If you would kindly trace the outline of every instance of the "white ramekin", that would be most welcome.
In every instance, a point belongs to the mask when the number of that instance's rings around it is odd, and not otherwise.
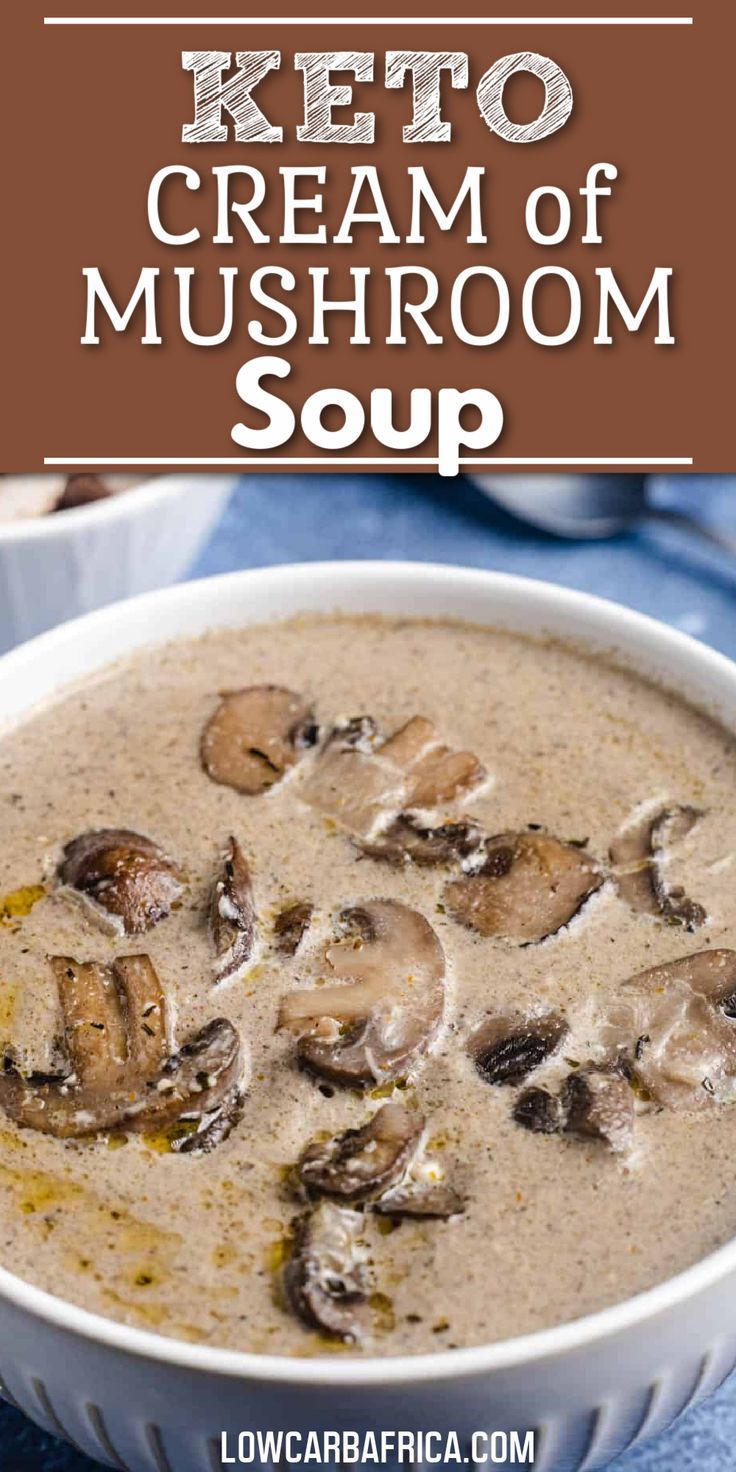
[[[214,526],[236,482],[232,475],[169,475],[143,482],[132,492],[57,514],[0,523],[0,653],[61,622],[118,600],[164,586],[180,578],[193,561]]]
[[[232,1446],[241,1430],[455,1430],[465,1455],[474,1430],[536,1431],[536,1472],[596,1468],[638,1440],[662,1429],[687,1406],[716,1387],[736,1364],[736,1240],[664,1284],[610,1309],[560,1327],[496,1344],[417,1357],[296,1359],[231,1352],[158,1337],[74,1308],[0,1269],[0,1376],[5,1395],[48,1430],[60,1434],[105,1463],[137,1472],[219,1472],[222,1431]],[[375,612],[457,617],[526,632],[554,634],[611,654],[718,714],[732,728],[736,719],[736,665],[678,632],[618,606],[557,587],[497,574],[416,564],[360,563],[286,567],[239,573],[142,597],[51,632],[0,660],[0,714],[12,721],[66,684],[143,645],[199,633],[211,627],[268,621],[302,610]]]

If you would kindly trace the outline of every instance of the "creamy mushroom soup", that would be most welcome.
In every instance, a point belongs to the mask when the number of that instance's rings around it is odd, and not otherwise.
[[[736,1225],[733,1137],[736,1103],[736,747],[729,733],[678,699],[603,661],[558,645],[452,623],[308,617],[142,652],[46,705],[0,739],[3,822],[0,952],[0,1223],[3,1265],[55,1294],[113,1318],[187,1339],[263,1352],[417,1352],[486,1342],[570,1320],[655,1285],[729,1239]]]

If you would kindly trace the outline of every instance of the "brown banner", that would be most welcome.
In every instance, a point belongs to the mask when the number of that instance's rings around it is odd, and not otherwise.
[[[631,17],[631,4],[594,17],[580,4],[532,0],[534,15],[513,20],[464,5],[464,17],[394,17],[325,19],[345,7],[321,5],[324,21],[264,18],[163,20],[181,11],[156,0],[154,24],[127,24],[84,2],[59,24],[48,24],[35,0],[14,0],[6,49],[6,151],[10,148],[10,211],[6,219],[5,355],[11,366],[2,468],[24,470],[55,463],[267,464],[430,466],[622,463],[719,472],[736,469],[733,399],[733,84],[730,71],[736,28],[731,0],[677,7],[648,0],[645,17]],[[151,182],[161,169],[158,229],[189,240],[174,245],[155,237],[147,207]],[[320,290],[329,301],[364,300],[365,312],[331,311],[314,321]],[[136,288],[141,295],[124,330],[115,331],[106,302],[122,316]],[[275,51],[280,57],[249,90],[247,73]],[[263,201],[241,217],[227,203],[245,205],[263,192]],[[222,141],[184,141],[214,126]],[[338,68],[307,58],[343,52]],[[373,141],[334,142],[341,128]],[[324,229],[325,242],[288,240]],[[524,142],[539,117],[546,136]],[[458,208],[448,230],[435,216]],[[431,302],[419,321],[407,309]],[[268,131],[281,141],[250,141]],[[330,99],[327,87],[352,89]]]

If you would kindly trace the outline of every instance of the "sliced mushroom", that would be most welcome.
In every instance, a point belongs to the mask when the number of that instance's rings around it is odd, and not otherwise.
[[[201,759],[206,772],[215,781],[250,796],[260,795],[273,787],[298,760],[305,749],[316,740],[317,728],[312,714],[302,696],[277,686],[264,685],[250,687],[225,695],[203,732],[201,744]]]
[[[119,933],[134,934],[144,932],[166,917],[183,892],[182,877],[178,865],[147,837],[126,829],[101,829],[85,832],[68,843],[63,850],[58,872],[60,883],[84,898],[96,916]]]
[[[440,743],[410,769],[405,805],[408,809],[423,810],[434,809],[453,802],[484,783],[487,773],[473,753],[465,751],[455,751]]]
[[[243,1095],[240,1087],[237,1083],[223,1098],[215,1109],[201,1116],[198,1121],[196,1130],[177,1139],[172,1140],[172,1151],[181,1154],[207,1154],[219,1146],[229,1135],[240,1120],[243,1110]]]
[[[705,909],[687,896],[682,888],[668,886],[663,862],[670,850],[688,834],[703,815],[702,811],[688,805],[677,805],[648,812],[619,831],[611,846],[610,853],[619,892],[636,912],[660,916],[670,924],[681,925],[691,932],[703,925],[707,917]]]
[[[147,956],[118,957],[109,967],[94,963],[80,964],[68,957],[51,958],[58,984],[71,1069],[57,1078],[21,1075],[7,1060],[0,1076],[0,1106],[17,1124],[62,1138],[76,1138],[123,1127],[132,1131],[164,1129],[184,1118],[211,1124],[224,1109],[232,1110],[232,1098],[239,1085],[242,1062],[239,1036],[228,1020],[219,1019],[206,1025],[177,1052],[170,1053],[167,1041],[165,1000],[152,964]]]
[[[604,1141],[616,1152],[622,1152],[628,1148],[632,1139],[634,1123],[634,1096],[630,1083],[621,1073],[601,1071],[591,1067],[569,1074],[562,1087],[560,1098],[565,1131],[584,1137]]]
[[[385,813],[402,807],[404,781],[402,771],[373,753],[372,735],[365,735],[364,723],[368,718],[360,717],[335,730],[299,787],[299,796],[312,807],[354,834],[367,836]]]
[[[361,841],[360,846],[363,853],[372,858],[395,864],[416,863],[421,866],[436,866],[464,860],[480,853],[484,844],[484,834],[479,824],[471,819],[452,821],[433,827],[424,827],[412,815],[401,814],[373,841]]]
[[[326,948],[326,960],[336,978],[352,984],[293,991],[282,999],[279,1024],[301,1032],[298,1049],[302,1063],[330,1080],[355,1085],[366,1085],[401,1077],[429,1046],[441,1023],[444,1003],[445,958],[441,945],[429,922],[418,912],[394,900],[376,900],[344,910],[338,920],[346,937]]]
[[[549,1134],[558,1132],[563,1126],[563,1112],[559,1098],[543,1087],[530,1087],[522,1092],[515,1101],[512,1116],[516,1123],[531,1132]]]
[[[292,956],[296,953],[311,922],[314,907],[308,901],[294,903],[278,914],[274,926],[277,950],[285,955]]]
[[[358,836],[368,840],[379,823],[413,809],[432,810],[457,800],[485,780],[486,772],[472,753],[453,750],[442,743],[432,722],[417,715],[381,744],[374,722],[368,717],[359,717],[335,729],[299,793],[309,803]]]
[[[540,831],[506,833],[487,840],[485,863],[476,873],[451,881],[444,890],[443,899],[450,914],[460,923],[487,937],[503,938],[523,945],[535,943],[555,934],[572,920],[590,896],[602,886],[603,877],[594,861],[578,847]]]
[[[126,1063],[132,1073],[151,1078],[170,1054],[166,999],[159,979],[150,958],[144,955],[119,956],[112,969],[117,991],[120,1016],[125,1037]],[[68,1028],[68,1013],[62,971],[67,978],[69,968],[64,958],[54,958],[51,963],[55,971],[64,1016]],[[75,1072],[85,1079],[86,1085],[92,1082],[89,1072],[75,1064]]]
[[[736,950],[719,949],[704,951],[649,969],[629,979],[616,1002],[608,1009],[601,1035],[602,1043],[615,1055],[623,1052],[633,1077],[642,1091],[661,1105],[680,1110],[705,1108],[736,1094],[736,1023],[733,1019],[733,1004],[736,993]]]
[[[409,1181],[386,1193],[372,1208],[381,1215],[405,1218],[426,1219],[446,1219],[465,1212],[465,1200],[451,1185],[441,1182],[429,1182]]]
[[[306,1325],[347,1342],[361,1341],[369,1330],[369,1314],[366,1277],[361,1263],[358,1244],[363,1222],[360,1213],[323,1201],[317,1207],[298,1218],[294,1226],[295,1240],[293,1253],[284,1270],[284,1282],[287,1298],[293,1309]]]
[[[298,1168],[300,1179],[310,1193],[332,1196],[344,1201],[362,1202],[381,1195],[402,1176],[412,1155],[418,1146],[424,1127],[422,1115],[410,1113],[402,1103],[391,1099],[359,1129],[350,1129],[324,1142],[316,1142],[310,1145],[302,1157]]]
[[[68,476],[64,488],[51,508],[52,513],[80,507],[111,497],[114,493],[101,476],[93,473],[76,473]]]
[[[515,1085],[522,1082],[554,1053],[570,1030],[567,1023],[554,1013],[531,1018],[489,1016],[470,1038],[468,1050],[482,1079],[489,1084]]]
[[[217,957],[214,970],[216,984],[231,981],[241,975],[251,960],[256,940],[257,925],[250,869],[239,843],[232,835],[229,840],[221,875],[216,882],[212,898],[210,921]]]

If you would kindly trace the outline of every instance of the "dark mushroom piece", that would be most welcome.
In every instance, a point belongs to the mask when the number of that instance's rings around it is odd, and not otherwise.
[[[261,685],[226,694],[205,727],[201,742],[201,759],[205,770],[214,781],[249,796],[257,796],[271,789],[299,759],[308,746],[316,740],[317,728],[312,714],[302,696],[286,689],[270,685]]]
[[[563,1126],[564,1121],[561,1103],[559,1098],[543,1087],[530,1087],[522,1092],[516,1099],[512,1112],[512,1116],[516,1123],[533,1133],[551,1134],[559,1131]]]
[[[64,488],[50,509],[55,512],[78,508],[102,500],[109,499],[114,493],[101,476],[93,473],[76,473],[68,476]]]
[[[238,1083],[222,1099],[214,1110],[200,1116],[195,1130],[180,1137],[172,1139],[171,1148],[174,1153],[203,1155],[208,1154],[224,1142],[241,1119],[243,1110],[243,1093]]]
[[[411,815],[401,814],[374,840],[361,840],[359,846],[364,854],[374,859],[394,864],[416,863],[421,866],[439,866],[469,859],[481,853],[486,838],[479,824],[473,819],[457,820],[434,826],[423,826]]]
[[[311,1144],[300,1159],[298,1171],[302,1183],[310,1193],[330,1196],[346,1202],[364,1202],[381,1195],[400,1179],[419,1144],[424,1127],[424,1120],[421,1115],[409,1112],[400,1101],[389,1100],[360,1129],[350,1129],[326,1141]]]
[[[156,843],[144,836],[128,829],[99,829],[85,832],[65,845],[58,871],[59,882],[85,901],[97,919],[116,932],[130,935],[144,932],[166,917],[183,892],[183,881],[179,867]]]
[[[274,930],[277,950],[283,955],[292,956],[296,953],[311,922],[314,907],[309,902],[299,901],[282,910],[275,919]]]
[[[560,1099],[565,1131],[582,1137],[603,1141],[619,1154],[631,1145],[634,1123],[634,1093],[628,1080],[621,1073],[605,1071],[590,1067],[569,1074],[562,1087]]]
[[[110,967],[95,963],[80,964],[68,957],[50,958],[58,984],[70,1068],[57,1078],[22,1076],[7,1060],[0,1076],[0,1107],[19,1125],[61,1138],[79,1138],[119,1128],[135,1131],[163,1130],[183,1119],[211,1125],[224,1108],[232,1112],[232,1096],[239,1086],[242,1063],[239,1035],[228,1021],[220,1018],[206,1025],[178,1051],[170,1052],[164,993],[148,956],[118,957]]]
[[[417,1219],[445,1219],[462,1214],[465,1210],[465,1200],[454,1187],[443,1182],[423,1182],[411,1180],[389,1191],[373,1206],[373,1210],[382,1215],[400,1218]]]
[[[231,835],[224,860],[223,870],[214,887],[210,916],[211,928],[217,956],[214,968],[215,984],[232,981],[242,974],[252,958],[257,932],[257,924],[250,869],[239,843]]]
[[[440,942],[428,921],[420,913],[394,900],[376,900],[347,908],[338,919],[346,937],[326,948],[326,959],[336,979],[352,984],[292,991],[282,999],[278,1025],[299,1031],[298,1054],[304,1065],[333,1082],[365,1086],[401,1077],[430,1045],[441,1023],[444,1003],[445,958]]]
[[[373,1210],[382,1216],[407,1217],[418,1222],[430,1220],[445,1220],[451,1216],[461,1216],[465,1209],[465,1200],[453,1186],[447,1185],[442,1181],[409,1181],[406,1185],[398,1186],[375,1202]]]
[[[702,811],[686,804],[660,808],[654,814],[650,811],[622,828],[611,845],[610,857],[615,869],[615,879],[620,895],[637,912],[661,917],[668,923],[693,931],[703,925],[707,917],[704,907],[689,898],[681,887],[668,887],[664,862],[670,850],[688,834],[703,815]]]
[[[358,1242],[364,1220],[359,1213],[328,1202],[323,1202],[296,1220],[294,1227],[294,1250],[284,1270],[284,1283],[287,1299],[293,1309],[307,1326],[347,1342],[361,1341],[369,1331],[369,1314],[366,1277],[359,1258]]]
[[[521,945],[537,943],[555,934],[568,924],[603,883],[603,876],[594,861],[578,847],[540,831],[503,833],[486,841],[486,860],[476,873],[450,881],[442,894],[448,911],[456,921],[484,936],[509,940]]]
[[[629,979],[616,1002],[608,1008],[601,1034],[602,1043],[614,1054],[624,1054],[629,1071],[642,1092],[660,1105],[679,1110],[701,1110],[732,1096],[736,1088],[736,1023],[733,1019],[736,994],[736,951],[727,949],[705,950],[649,969]]]
[[[484,1081],[491,1084],[516,1085],[522,1082],[554,1053],[569,1032],[568,1023],[554,1013],[530,1018],[489,1016],[469,1039],[468,1050],[478,1073]]]

